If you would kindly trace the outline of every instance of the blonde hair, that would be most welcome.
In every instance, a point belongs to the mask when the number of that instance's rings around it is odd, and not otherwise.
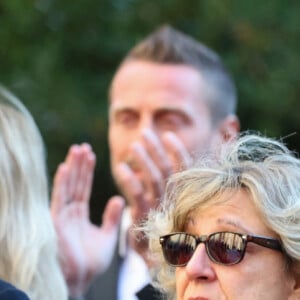
[[[67,290],[57,258],[56,238],[54,229],[51,219],[49,207],[44,145],[39,131],[31,115],[25,107],[17,98],[0,85],[0,198],[0,277],[26,292],[31,300],[62,300],[67,299]]]
[[[197,209],[201,209],[220,202],[220,196],[225,190],[235,192],[241,188],[248,190],[256,207],[263,217],[265,224],[278,235],[285,251],[289,268],[298,276],[300,276],[300,160],[282,143],[273,139],[253,134],[244,134],[237,141],[233,141],[221,147],[221,152],[211,158],[202,158],[191,168],[173,175],[168,182],[165,195],[160,208],[156,211],[151,211],[143,229],[149,239],[150,251],[152,257],[160,268],[152,270],[156,285],[168,295],[168,299],[176,299],[174,268],[167,265],[163,257],[159,240],[159,236],[178,231],[184,231],[185,222],[189,214]]]

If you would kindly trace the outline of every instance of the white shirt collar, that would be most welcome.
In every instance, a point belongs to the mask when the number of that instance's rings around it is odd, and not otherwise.
[[[151,279],[148,268],[145,262],[142,257],[135,252],[130,246],[128,242],[128,231],[132,223],[132,221],[129,208],[127,206],[124,210],[122,217],[120,229],[119,246],[119,255],[123,258],[123,262],[120,269],[119,273],[118,298],[120,300],[137,300],[136,293],[146,285],[151,282]]]
[[[125,258],[126,256],[127,250],[129,246],[128,241],[128,231],[132,223],[132,219],[130,214],[130,210],[129,207],[126,207],[123,212],[121,220],[120,230],[119,241],[119,249],[118,249],[120,257]]]

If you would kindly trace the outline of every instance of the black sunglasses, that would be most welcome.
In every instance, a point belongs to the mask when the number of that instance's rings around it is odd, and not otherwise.
[[[163,254],[168,264],[177,267],[184,266],[188,263],[199,244],[204,243],[208,257],[215,263],[223,265],[233,265],[238,263],[244,258],[246,247],[248,242],[251,242],[261,246],[275,250],[282,251],[282,246],[279,240],[277,239],[267,237],[244,234],[232,232],[218,232],[208,235],[198,236],[182,232],[178,232],[159,237],[162,248]]]

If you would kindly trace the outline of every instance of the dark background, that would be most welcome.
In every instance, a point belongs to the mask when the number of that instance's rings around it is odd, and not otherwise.
[[[80,0],[73,1],[60,0],[0,0],[0,81],[17,95],[29,109],[35,118],[44,138],[48,153],[47,159],[50,184],[56,167],[64,158],[70,144],[85,142],[91,143],[97,155],[97,166],[91,204],[91,215],[93,222],[99,223],[104,205],[109,197],[116,193],[110,174],[107,144],[107,90],[113,74],[122,58],[132,46],[162,23],[168,23],[200,40],[218,52],[232,73],[237,83],[239,98],[238,114],[242,122],[242,130],[252,129],[277,138],[284,137],[289,147],[296,151],[300,150],[300,126],[299,122],[300,108],[300,2],[296,0],[253,0],[249,1],[223,0]]]

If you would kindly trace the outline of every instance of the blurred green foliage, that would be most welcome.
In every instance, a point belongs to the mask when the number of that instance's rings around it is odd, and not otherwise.
[[[223,58],[237,82],[239,97],[238,113],[242,122],[242,129],[254,129],[275,137],[286,137],[285,141],[292,149],[300,151],[299,132],[300,98],[300,2],[295,0],[254,0],[248,1],[220,0],[83,0],[74,1],[60,0],[0,0],[0,81],[20,97],[33,114],[42,132],[48,152],[49,177],[50,181],[59,162],[63,160],[70,144],[86,141],[92,144],[98,160],[91,204],[91,217],[94,222],[100,222],[101,213],[106,200],[116,192],[110,175],[107,142],[107,90],[114,72],[122,58],[133,45],[161,24],[168,23],[200,40],[217,51]]]

